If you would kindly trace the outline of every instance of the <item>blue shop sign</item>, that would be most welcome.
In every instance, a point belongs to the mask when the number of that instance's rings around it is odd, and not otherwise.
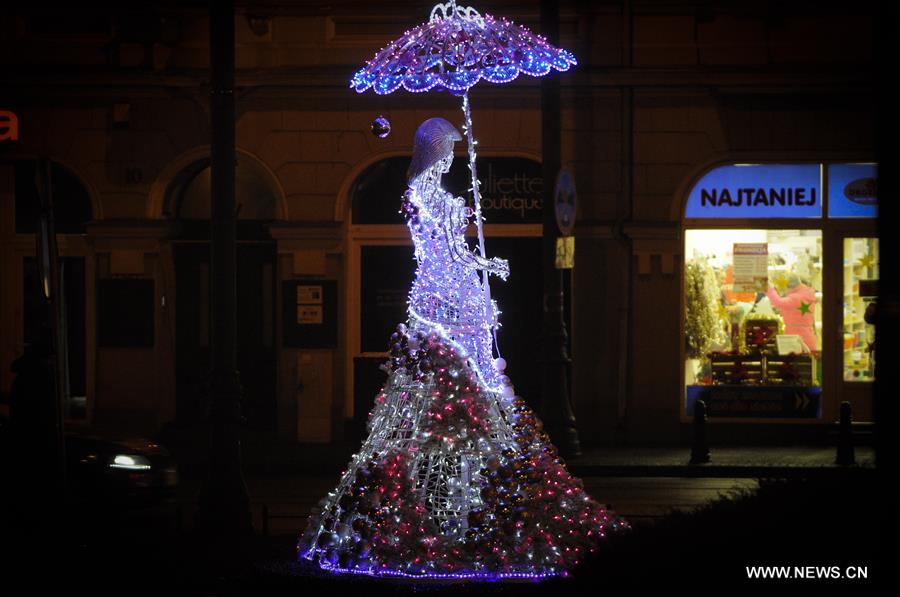
[[[828,166],[828,211],[829,217],[839,218],[852,217],[864,217],[873,218],[878,216],[877,193],[877,164],[871,163],[860,163],[858,164],[834,164]]]
[[[822,195],[821,188],[822,172],[820,164],[777,165],[773,164],[752,164],[748,165],[729,165],[716,168],[704,175],[691,190],[685,212],[685,218],[817,218],[822,216]]]

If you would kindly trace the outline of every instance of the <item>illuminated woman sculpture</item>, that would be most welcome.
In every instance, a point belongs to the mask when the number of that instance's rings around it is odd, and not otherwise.
[[[541,577],[565,575],[609,533],[628,530],[628,523],[590,498],[579,481],[568,473],[534,413],[513,392],[501,359],[494,359],[492,335],[497,326],[498,311],[479,278],[479,271],[506,278],[509,272],[505,259],[488,259],[471,251],[464,236],[473,210],[441,187],[441,178],[452,162],[454,142],[462,138],[451,122],[433,117],[418,128],[403,207],[414,242],[418,270],[409,296],[408,319],[391,337],[389,375],[368,418],[368,436],[334,490],[321,500],[297,546],[298,556],[334,572],[426,578],[470,578]]]
[[[494,361],[492,334],[498,324],[496,303],[488,299],[478,275],[479,269],[498,276],[505,280],[509,272],[507,261],[496,257],[489,260],[469,250],[465,235],[472,213],[463,198],[454,196],[440,187],[441,176],[449,170],[453,157],[453,144],[463,138],[453,125],[443,118],[433,118],[421,124],[416,134],[414,155],[407,174],[409,188],[404,197],[404,209],[415,245],[415,252],[418,268],[409,299],[410,331],[427,333],[435,331],[459,345],[463,352],[468,354],[481,386],[486,389],[511,391],[508,381],[501,373],[504,364],[503,360]]]

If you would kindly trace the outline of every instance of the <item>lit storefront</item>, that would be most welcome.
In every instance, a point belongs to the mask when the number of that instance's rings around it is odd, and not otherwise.
[[[878,249],[874,219],[877,214],[877,166],[870,163],[806,163],[798,164],[732,164],[711,169],[695,183],[686,202],[684,226],[684,399],[682,418],[691,419],[697,399],[705,401],[710,419],[810,422],[835,420],[841,401],[851,401],[855,421],[872,421],[872,385],[874,378],[874,327],[871,322],[877,293]]]

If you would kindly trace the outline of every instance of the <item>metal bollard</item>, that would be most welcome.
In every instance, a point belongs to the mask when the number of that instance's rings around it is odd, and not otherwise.
[[[694,406],[693,427],[693,442],[691,452],[690,464],[694,464],[710,462],[710,454],[707,437],[707,409],[704,400],[697,400]]]
[[[839,465],[855,465],[855,450],[853,442],[852,429],[852,404],[848,401],[841,402],[839,428],[836,458],[835,463]]]

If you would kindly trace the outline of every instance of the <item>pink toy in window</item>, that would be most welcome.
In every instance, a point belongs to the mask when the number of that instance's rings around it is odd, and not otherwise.
[[[818,347],[815,329],[815,320],[814,313],[817,300],[814,289],[801,282],[796,275],[790,275],[788,282],[788,288],[784,297],[780,296],[774,287],[770,286],[766,293],[771,303],[779,312],[783,319],[785,326],[784,333],[799,336],[810,351],[817,351]]]

